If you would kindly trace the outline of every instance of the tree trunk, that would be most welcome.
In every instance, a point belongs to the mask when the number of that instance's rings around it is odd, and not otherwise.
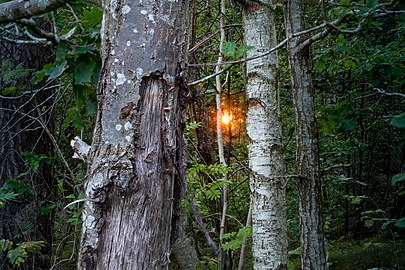
[[[184,74],[187,39],[186,33],[188,1],[156,1],[148,0],[141,3],[107,0],[104,4],[104,12],[102,38],[103,65],[99,85],[99,108],[85,187],[86,201],[83,213],[83,226],[81,248],[78,269],[167,269],[169,264],[171,223],[173,196],[173,185],[176,173],[174,163],[180,162],[182,143],[183,96],[185,89]]]
[[[291,74],[293,94],[293,101],[295,113],[296,143],[297,182],[299,195],[299,206],[301,239],[302,253],[301,257],[302,261],[302,269],[327,269],[327,255],[323,230],[323,226],[320,203],[320,197],[321,193],[317,133],[315,118],[315,110],[314,89],[312,83],[310,47],[300,48],[301,41],[305,39],[304,35],[299,37],[291,39],[288,45],[288,50]],[[305,30],[304,21],[304,13],[302,1],[294,0],[285,1],[285,20],[287,36],[291,36],[291,34]]]
[[[287,229],[285,195],[284,161],[282,142],[282,130],[278,89],[278,61],[276,53],[247,62],[247,92],[248,100],[247,123],[247,131],[249,138],[249,166],[251,170],[250,182],[252,197],[253,245],[254,269],[287,269]],[[266,1],[266,4],[260,4],[256,1],[244,6],[243,22],[245,34],[245,43],[255,47],[247,53],[248,58],[262,53],[276,45],[276,35],[273,12],[269,8],[271,1]]]

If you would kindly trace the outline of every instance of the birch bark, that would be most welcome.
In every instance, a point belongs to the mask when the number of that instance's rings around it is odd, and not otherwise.
[[[186,34],[188,1],[151,1],[106,0],[104,4],[104,13],[102,31],[102,59],[103,63],[98,90],[99,100],[98,114],[88,169],[88,178],[85,185],[86,202],[83,212],[83,225],[81,246],[78,269],[168,269],[170,250],[170,242],[173,190],[173,183],[176,173],[174,163],[180,162],[182,143],[182,114],[184,107],[183,95],[185,90],[184,71],[186,58],[187,38]]]
[[[254,269],[287,269],[287,226],[285,208],[285,186],[282,139],[282,129],[279,104],[278,85],[278,60],[275,52],[264,57],[247,62],[247,92],[248,100],[247,123],[247,131],[249,138],[249,166],[251,170],[250,183],[252,198],[253,249]],[[243,22],[245,35],[245,43],[255,47],[247,53],[248,58],[261,54],[276,45],[276,34],[274,22],[274,14],[270,8],[272,1],[252,2],[244,6]]]
[[[296,159],[298,180],[297,181],[299,196],[299,202],[300,224],[302,255],[301,254],[302,265],[302,269],[327,269],[327,255],[324,237],[320,203],[320,193],[321,195],[317,132],[315,118],[315,109],[314,90],[312,82],[310,47],[301,48],[301,42],[306,39],[304,35],[296,38],[292,38],[288,44],[288,51],[291,75],[293,95],[293,101],[295,113],[296,143]],[[304,11],[304,7],[301,0],[289,0],[285,2],[285,21],[287,36],[305,30]]]

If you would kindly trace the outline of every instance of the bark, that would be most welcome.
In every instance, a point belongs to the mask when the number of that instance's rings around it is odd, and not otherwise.
[[[40,208],[47,202],[52,201],[53,177],[51,165],[41,164],[37,171],[32,171],[24,177],[19,176],[29,170],[21,154],[25,151],[48,155],[52,152],[53,148],[49,138],[45,134],[39,120],[47,123],[47,127],[52,133],[53,127],[53,116],[51,112],[46,112],[53,100],[49,92],[38,92],[34,95],[16,98],[0,96],[0,187],[10,179],[16,179],[21,184],[26,184],[26,188],[30,191],[19,196],[17,200],[6,203],[0,210],[0,239],[12,240],[16,244],[25,241],[45,241],[46,247],[41,250],[41,255],[30,255],[20,269],[49,269],[52,243],[52,225],[51,212],[47,215],[40,212]],[[52,61],[52,48],[29,45],[16,45],[2,41],[0,45],[0,62],[9,61],[16,66],[20,64],[35,71],[41,70],[44,65]],[[19,89],[23,87],[38,89],[39,85],[30,85],[29,78],[17,78],[19,80],[6,85],[0,73],[0,94],[4,88],[12,85]],[[6,259],[3,252],[0,256],[1,269],[10,269],[7,264],[2,262]],[[43,105],[37,107],[38,103]]]
[[[281,117],[279,105],[278,82],[278,61],[276,53],[272,53],[263,57],[247,62],[247,84],[246,82],[248,100],[247,123],[247,131],[249,138],[248,148],[249,152],[249,166],[251,170],[250,182],[252,198],[253,249],[254,269],[287,269],[287,223],[286,218],[284,164],[283,160],[282,133]],[[247,57],[254,57],[277,45],[273,11],[268,8],[273,4],[270,0],[265,3],[252,2],[244,7],[243,21],[245,34],[245,43],[255,47],[247,53]]]
[[[140,3],[111,0],[104,3],[104,13],[102,33],[102,56],[103,64],[99,86],[99,106],[88,171],[88,178],[85,185],[86,202],[83,212],[83,225],[81,247],[79,261],[79,269],[167,269],[169,264],[171,223],[173,196],[173,184],[177,174],[172,164],[181,162],[182,118],[185,90],[184,73],[187,38],[186,34],[188,1],[154,1],[150,0]]]
[[[293,94],[293,101],[295,113],[296,143],[296,158],[298,181],[300,224],[302,255],[302,269],[327,269],[327,255],[324,237],[320,203],[320,197],[321,191],[317,132],[315,118],[315,110],[314,89],[312,84],[311,63],[311,58],[309,46],[299,49],[306,36],[299,36],[301,37],[292,38],[288,44],[288,50],[291,74]],[[304,19],[304,13],[302,1],[294,0],[285,1],[285,20],[287,36],[305,30]]]

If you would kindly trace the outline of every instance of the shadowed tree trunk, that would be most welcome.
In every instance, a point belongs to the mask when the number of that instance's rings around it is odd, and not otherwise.
[[[36,154],[43,154],[49,156],[52,151],[52,146],[49,138],[44,131],[40,121],[52,132],[53,118],[52,113],[47,111],[53,100],[50,90],[34,91],[39,89],[40,85],[30,85],[30,76],[21,76],[25,72],[20,71],[15,74],[16,78],[11,82],[4,78],[7,71],[14,71],[20,63],[24,69],[29,69],[27,75],[34,71],[38,71],[46,64],[52,61],[52,48],[32,45],[16,45],[2,41],[0,45],[0,64],[4,70],[0,76],[0,94],[7,87],[16,87],[20,92],[6,96],[0,95],[0,188],[6,183],[9,189],[16,193],[25,190],[20,196],[0,207],[0,239],[12,240],[15,244],[30,240],[45,241],[46,247],[41,250],[41,255],[29,256],[25,263],[20,268],[25,269],[49,269],[51,256],[52,234],[51,229],[52,223],[51,212],[47,213],[41,212],[41,208],[52,201],[52,193],[53,177],[50,165],[41,162],[38,169],[23,176],[21,175],[28,172],[29,168],[24,161],[23,152],[32,152]],[[0,254],[0,269],[7,269],[6,257]]]
[[[149,0],[141,2],[120,1],[105,1],[102,37],[102,59],[103,63],[98,91],[99,99],[99,107],[88,170],[88,178],[85,185],[86,202],[83,212],[83,226],[79,265],[79,269],[169,269],[170,241],[174,182],[177,174],[174,163],[182,162],[182,124],[184,101],[182,97],[185,91],[185,76],[184,71],[186,58],[187,38],[186,34],[188,1],[155,1]]]
[[[292,38],[288,44],[288,51],[292,84],[293,98],[293,102],[295,113],[296,145],[297,181],[299,196],[299,206],[301,241],[302,253],[301,257],[302,263],[302,269],[327,269],[327,255],[324,237],[320,201],[321,194],[317,131],[315,119],[315,101],[313,84],[312,83],[310,46],[302,47],[301,42],[306,39],[304,35],[299,37]],[[285,15],[286,35],[290,36],[295,33],[305,30],[304,11],[304,6],[302,1],[298,0],[285,1]]]

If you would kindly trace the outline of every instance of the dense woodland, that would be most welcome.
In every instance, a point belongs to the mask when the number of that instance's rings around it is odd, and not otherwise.
[[[384,269],[405,269],[405,46],[405,4],[400,1],[324,1],[271,0],[262,1],[228,0],[129,1],[125,0],[21,1],[0,2],[0,269]]]

